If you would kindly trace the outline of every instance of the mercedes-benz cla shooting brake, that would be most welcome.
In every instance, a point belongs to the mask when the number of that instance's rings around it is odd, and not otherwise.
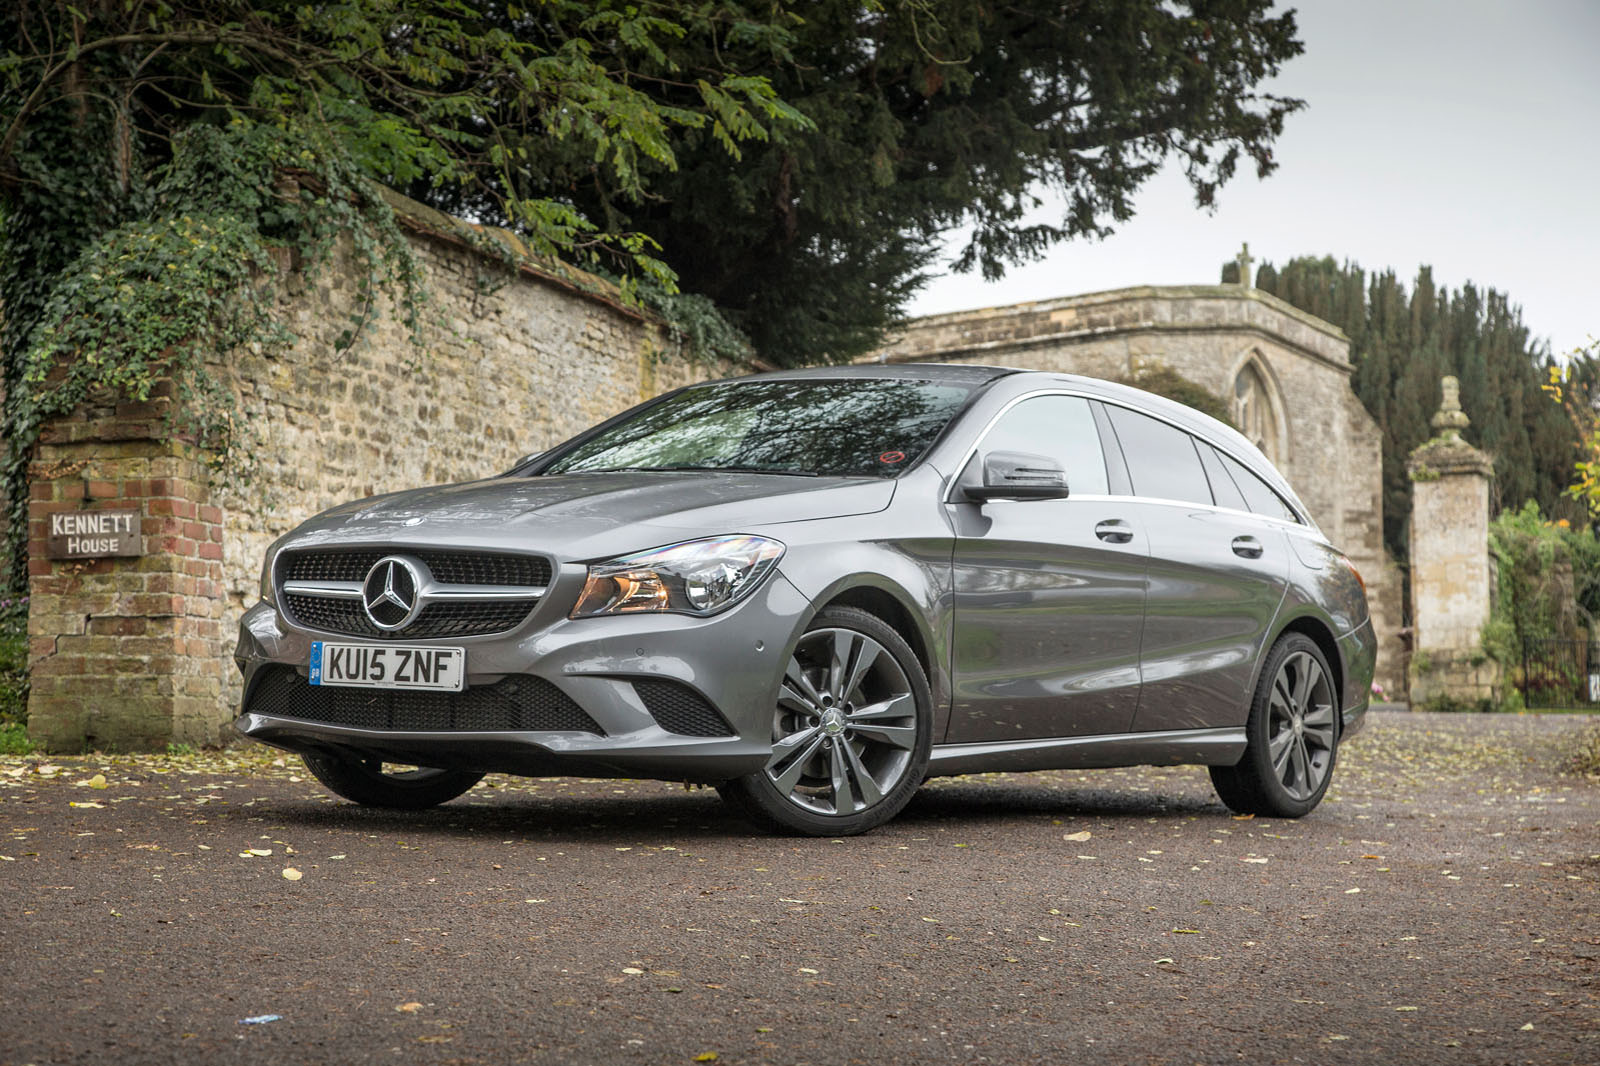
[[[654,778],[712,784],[756,823],[778,831],[834,836],[865,831],[892,817],[929,775],[1156,764],[1206,764],[1223,803],[1237,811],[1295,818],[1312,810],[1327,791],[1341,741],[1358,729],[1366,710],[1376,648],[1361,580],[1269,462],[1237,432],[1181,404],[1092,378],[974,366],[908,365],[785,372],[691,386],[642,404],[495,478],[373,497],[326,510],[274,543],[265,557],[260,602],[244,614],[236,657],[246,678],[239,732],[299,754],[333,792],[362,804],[418,809],[457,797],[488,772]]]

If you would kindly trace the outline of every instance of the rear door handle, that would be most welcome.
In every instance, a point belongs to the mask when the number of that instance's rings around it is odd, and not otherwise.
[[[1095,535],[1108,543],[1122,544],[1130,542],[1133,538],[1133,531],[1126,521],[1114,519],[1100,522],[1095,528]]]
[[[1240,557],[1251,559],[1257,559],[1262,556],[1264,549],[1260,542],[1253,536],[1245,535],[1234,538],[1231,544],[1233,552]]]

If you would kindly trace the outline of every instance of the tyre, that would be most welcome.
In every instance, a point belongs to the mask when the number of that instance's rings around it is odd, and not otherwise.
[[[765,769],[720,786],[719,792],[756,824],[775,832],[817,836],[839,836],[863,833],[883,823],[902,810],[925,776],[931,740],[931,698],[925,673],[905,640],[879,618],[855,608],[829,607],[818,614],[799,641],[787,663],[773,715],[773,753]]]
[[[309,771],[329,790],[346,799],[362,805],[395,809],[418,810],[442,804],[468,791],[485,775],[479,773],[431,768],[394,769],[386,772],[384,762],[370,758],[342,758],[338,756],[306,753],[301,756]]]
[[[1270,650],[1254,695],[1246,726],[1247,746],[1242,760],[1235,766],[1209,768],[1213,784],[1224,804],[1237,813],[1290,818],[1302,817],[1316,807],[1326,793],[1337,759],[1339,713],[1332,671],[1318,645],[1301,633],[1285,634]]]

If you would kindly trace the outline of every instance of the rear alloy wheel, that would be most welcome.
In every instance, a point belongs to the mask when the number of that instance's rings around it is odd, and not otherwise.
[[[1269,652],[1246,725],[1247,748],[1237,766],[1209,768],[1213,784],[1226,806],[1239,813],[1295,818],[1305,815],[1317,806],[1328,788],[1337,758],[1338,734],[1338,700],[1331,671],[1320,648],[1304,634],[1292,633],[1281,638]]]
[[[362,805],[395,809],[418,810],[442,804],[466,792],[482,779],[482,773],[422,767],[401,768],[398,764],[387,764],[373,758],[342,758],[331,755],[304,753],[302,758],[310,772],[327,788],[341,797]]]
[[[800,639],[786,667],[773,715],[773,751],[765,769],[722,786],[721,792],[755,822],[775,831],[818,836],[839,836],[865,832],[890,819],[904,807],[925,776],[930,745],[931,699],[923,670],[903,638],[875,616],[853,608],[833,607],[821,612]]]

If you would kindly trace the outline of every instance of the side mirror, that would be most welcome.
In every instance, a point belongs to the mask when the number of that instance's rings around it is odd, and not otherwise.
[[[982,457],[983,483],[966,487],[965,494],[969,499],[981,502],[997,499],[1034,500],[1067,498],[1068,488],[1065,470],[1052,459],[1028,453],[996,451]]]

